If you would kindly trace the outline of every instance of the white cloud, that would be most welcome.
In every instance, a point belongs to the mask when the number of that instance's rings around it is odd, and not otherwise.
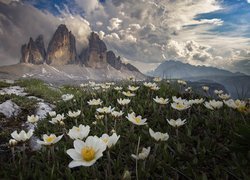
[[[108,27],[107,26],[108,30],[110,30],[111,31],[120,29],[120,26],[122,22],[122,20],[118,18],[114,18],[110,19],[109,23],[110,23]]]
[[[97,26],[102,26],[104,24],[102,22],[98,21],[96,23]]]
[[[98,0],[75,0],[75,1],[79,6],[80,7],[84,10],[85,13],[89,14],[95,10],[102,7],[99,2]]]

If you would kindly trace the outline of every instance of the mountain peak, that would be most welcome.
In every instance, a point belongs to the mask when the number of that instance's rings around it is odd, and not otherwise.
[[[47,55],[47,64],[56,65],[76,64],[77,62],[77,57],[76,48],[75,39],[74,35],[70,32],[66,26],[67,25],[61,24],[57,29],[52,38],[48,46]]]

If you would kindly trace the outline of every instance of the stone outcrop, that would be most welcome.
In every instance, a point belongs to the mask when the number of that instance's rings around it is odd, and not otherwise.
[[[26,44],[22,45],[21,50],[22,57],[21,58],[21,63],[41,64],[43,64],[46,56],[43,39],[43,36],[41,35],[34,41],[31,37],[30,39],[28,43],[29,44]]]
[[[66,25],[63,25],[63,24],[59,26],[53,36],[48,46],[47,54],[47,58],[46,60],[47,64],[56,65],[76,64],[77,64],[77,60],[76,45],[75,38],[73,34],[67,29]]]

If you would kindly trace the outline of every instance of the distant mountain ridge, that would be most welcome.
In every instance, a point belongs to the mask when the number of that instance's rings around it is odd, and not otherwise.
[[[220,69],[215,67],[201,66],[194,66],[190,64],[179,62],[181,61],[167,60],[169,61],[165,61],[158,66],[155,70],[148,73],[149,75],[162,77],[169,78],[192,78],[197,77],[220,76],[243,76],[246,74],[240,73],[234,73],[227,70]]]
[[[179,61],[170,60],[162,63],[153,71],[147,73],[147,75],[160,77],[170,79],[181,79],[194,82],[205,83],[203,84],[214,82],[218,83],[224,86],[229,93],[230,93],[232,97],[237,98],[249,98],[250,96],[250,76],[244,74],[239,72],[235,73],[225,70],[219,69],[219,68],[203,66],[194,66],[190,64],[186,64]]]

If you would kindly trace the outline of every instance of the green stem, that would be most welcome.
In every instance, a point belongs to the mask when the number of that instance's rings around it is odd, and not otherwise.
[[[107,114],[105,114],[105,129],[107,134],[108,134],[108,130],[107,119]]]
[[[138,159],[136,159],[136,179],[139,180],[138,167]],[[137,147],[136,155],[138,158],[139,151],[140,141],[140,137],[139,135]]]
[[[111,162],[110,151],[108,148],[107,153],[108,160],[108,164],[107,167],[108,165],[107,170],[108,174],[107,172],[109,179],[112,179],[111,175],[112,177],[111,168]]]

